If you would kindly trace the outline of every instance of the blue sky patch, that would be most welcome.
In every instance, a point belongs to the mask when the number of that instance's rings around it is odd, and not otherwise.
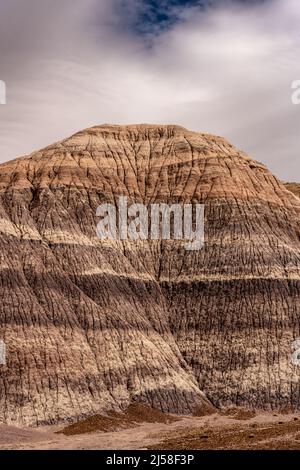
[[[136,3],[130,3],[130,15],[128,14],[129,4],[126,0],[121,0],[121,5],[126,17],[125,22],[130,19],[130,25],[137,33],[144,34],[151,34],[168,29],[181,20],[182,16],[181,16],[185,9],[193,7],[203,11],[214,5],[221,5],[229,0],[136,0]],[[273,0],[232,0],[233,2],[246,4],[250,5]]]

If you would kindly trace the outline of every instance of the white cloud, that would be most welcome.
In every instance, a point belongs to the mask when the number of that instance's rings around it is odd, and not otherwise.
[[[184,11],[184,21],[154,37],[150,45],[124,27],[124,22],[118,17],[117,0],[71,0],[44,0],[40,3],[36,0],[0,0],[0,54],[1,60],[0,78],[7,82],[7,106],[0,106],[0,159],[4,161],[44,146],[88,126],[104,123],[177,123],[192,129],[222,135],[266,164],[283,179],[300,180],[300,167],[298,159],[300,116],[300,107],[291,103],[291,83],[300,77],[299,55],[300,49],[300,3],[296,0],[274,0],[250,8],[233,2],[225,2],[204,14],[194,9]]]

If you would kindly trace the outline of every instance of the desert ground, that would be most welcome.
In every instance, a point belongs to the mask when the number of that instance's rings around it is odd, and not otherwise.
[[[201,417],[180,416],[154,422],[123,422],[123,429],[105,430],[114,427],[108,418],[98,416],[72,426],[48,426],[40,428],[22,428],[0,425],[0,450],[147,450],[176,450],[245,449],[250,450],[281,449],[300,450],[300,414],[256,413],[237,409],[230,409],[223,412]]]

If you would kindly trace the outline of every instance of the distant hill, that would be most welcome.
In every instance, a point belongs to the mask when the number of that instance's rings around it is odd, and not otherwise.
[[[285,183],[285,187],[290,191],[294,193],[296,196],[300,197],[300,184],[298,183]]]

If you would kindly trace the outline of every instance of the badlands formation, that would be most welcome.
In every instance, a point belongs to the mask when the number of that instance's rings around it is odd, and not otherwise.
[[[177,126],[117,126],[105,125],[91,128],[28,156],[0,165],[0,337],[7,347],[7,363],[0,366],[0,424],[36,425],[73,421],[93,414],[124,409],[134,402],[141,402],[165,412],[188,414],[209,412],[213,407],[240,406],[255,409],[300,409],[300,367],[291,360],[293,341],[300,337],[300,227],[299,222],[300,200],[261,164],[253,160],[220,137],[192,132]],[[131,202],[197,203],[205,204],[205,245],[200,251],[188,251],[178,240],[102,241],[96,235],[96,208],[103,202],[117,204],[118,196],[127,196]]]

